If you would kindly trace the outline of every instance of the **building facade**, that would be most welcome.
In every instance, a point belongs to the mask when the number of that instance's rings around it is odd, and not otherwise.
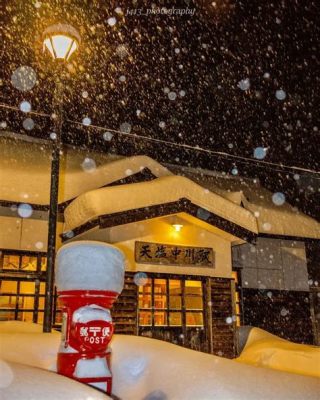
[[[74,240],[96,240],[114,244],[124,252],[127,260],[124,290],[114,307],[113,314],[117,333],[136,334],[165,340],[194,349],[233,358],[237,353],[236,328],[241,324],[257,326],[296,342],[319,343],[319,294],[318,285],[320,228],[316,221],[292,209],[286,204],[279,206],[272,204],[271,194],[253,182],[218,175],[210,171],[183,170],[176,167],[167,168],[147,157],[124,158],[97,154],[88,155],[79,150],[65,149],[62,163],[59,196],[60,211],[59,215],[57,247]],[[0,243],[0,320],[12,319],[43,323],[46,266],[47,227],[50,169],[49,156],[50,148],[45,144],[15,142],[10,138],[3,138],[1,166]],[[58,300],[54,309],[55,326],[59,327],[61,320]]]

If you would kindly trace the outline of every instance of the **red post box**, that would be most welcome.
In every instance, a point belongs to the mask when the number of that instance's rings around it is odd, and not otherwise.
[[[62,304],[63,322],[61,343],[58,354],[57,367],[58,373],[98,388],[111,395],[112,387],[112,376],[110,366],[111,353],[108,347],[114,331],[110,310],[122,289],[124,276],[124,259],[122,253],[116,248],[104,243],[84,241],[80,242],[74,242],[61,248],[57,255],[57,265],[56,280],[59,298]],[[78,263],[78,269],[74,266]],[[72,277],[73,273],[77,274]]]

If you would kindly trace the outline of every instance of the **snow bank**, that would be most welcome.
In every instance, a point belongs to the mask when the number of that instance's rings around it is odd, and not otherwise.
[[[100,290],[113,291],[119,293],[122,291],[124,282],[125,261],[123,253],[117,248],[106,243],[91,241],[78,241],[65,245],[58,250],[56,260],[56,284],[59,291],[74,290]]]
[[[320,389],[320,380],[315,378],[286,373],[239,363],[234,361],[190,350],[161,341],[141,337],[125,335],[113,335],[111,365],[113,377],[113,393],[123,400],[148,400],[152,399],[163,400],[209,400],[213,399],[222,400],[268,400],[272,399],[283,400],[318,400]],[[36,334],[24,333],[16,334],[13,341],[10,334],[0,334],[1,354],[2,358],[11,361],[18,361],[22,363],[36,365],[44,368],[55,360],[60,338],[56,333],[48,334]],[[35,400],[44,398],[33,396]],[[69,400],[68,396],[64,398]]]
[[[32,367],[25,365],[2,361],[0,359],[0,396],[1,400],[40,400],[44,399],[49,400],[95,400],[110,399],[110,397],[88,386],[60,375],[37,368]]]
[[[162,399],[207,400],[211,399],[228,400],[260,400],[281,399],[285,400],[318,399],[320,390],[320,381],[314,378],[307,377],[240,364],[234,361],[190,350],[157,340],[140,337],[116,335],[112,344],[112,351],[113,393],[123,399]]]
[[[263,330],[258,328],[252,328],[248,334],[248,338],[243,351],[236,361],[243,363],[261,367],[265,367],[277,370],[311,376],[320,377],[320,347],[298,344],[282,339]]]
[[[56,372],[56,361],[58,349],[60,344],[61,336],[60,332],[54,330],[49,334],[42,334],[42,326],[37,324],[17,321],[4,321],[0,323],[0,358],[8,359],[13,362],[22,363],[32,366],[38,367]]]
[[[1,325],[4,323],[0,321],[0,358],[19,363],[27,364],[27,365],[41,368],[52,371],[56,371],[57,355],[61,338],[61,333],[54,331],[49,334],[37,333],[33,333],[29,331],[22,332],[23,327],[19,333],[7,332],[3,333]]]
[[[0,333],[42,333],[43,331],[43,326],[39,324],[25,322],[19,321],[1,321],[0,324]],[[59,332],[55,331],[53,331],[57,333]]]

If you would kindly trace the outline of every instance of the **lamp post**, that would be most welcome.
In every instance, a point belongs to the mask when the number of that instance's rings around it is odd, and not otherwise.
[[[51,166],[50,193],[50,198],[48,224],[47,264],[46,278],[45,301],[43,332],[51,332],[54,295],[53,293],[54,285],[54,269],[56,245],[56,233],[58,210],[59,169],[60,165],[60,154],[62,146],[61,137],[62,133],[63,113],[63,85],[64,65],[78,48],[80,43],[80,37],[78,33],[72,26],[64,24],[57,24],[49,27],[44,31],[43,38],[43,50],[51,55],[54,61],[57,65],[56,76],[56,82],[53,99],[54,134],[51,138],[53,139],[53,144]]]

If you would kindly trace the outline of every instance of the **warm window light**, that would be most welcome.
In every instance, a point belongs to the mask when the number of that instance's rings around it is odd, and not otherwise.
[[[44,51],[48,50],[51,55],[54,59],[68,60],[71,56],[77,49],[79,46],[80,40],[80,36],[74,28],[69,25],[62,24],[58,24],[49,27],[45,30],[44,35],[43,45]]]
[[[181,224],[174,224],[172,225],[176,232],[180,232],[183,227],[183,225]]]

